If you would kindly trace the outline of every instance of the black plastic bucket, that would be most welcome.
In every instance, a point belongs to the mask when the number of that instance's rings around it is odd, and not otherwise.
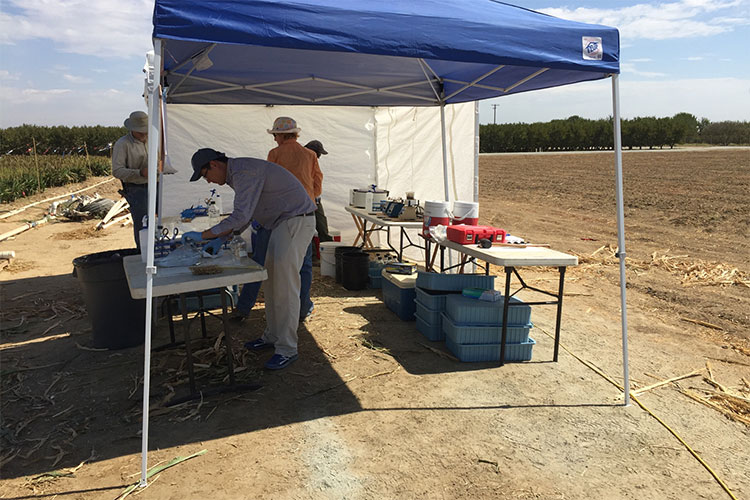
[[[360,247],[350,246],[337,246],[334,251],[335,263],[335,279],[337,283],[342,283],[342,278],[343,264],[342,257],[344,253],[351,252],[355,252],[360,251]]]
[[[366,288],[369,280],[369,254],[362,252],[348,252],[343,254],[342,259],[342,285],[348,290],[361,290]]]
[[[137,249],[122,249],[85,255],[73,260],[74,272],[80,284],[87,310],[92,326],[92,334],[93,346],[97,348],[120,349],[141,345],[145,339],[145,299],[136,300],[131,297],[122,261],[124,256],[139,254]]]

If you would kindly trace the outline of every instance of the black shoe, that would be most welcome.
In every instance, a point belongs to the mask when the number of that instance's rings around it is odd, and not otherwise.
[[[229,318],[229,322],[235,324],[241,324],[249,318],[249,315],[243,315],[241,312],[237,312]]]

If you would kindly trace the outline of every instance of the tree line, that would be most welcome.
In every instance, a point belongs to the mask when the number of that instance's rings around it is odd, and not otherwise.
[[[604,150],[613,148],[612,118],[593,120],[572,116],[566,119],[554,120],[548,122],[480,125],[480,152],[519,152],[552,151]],[[704,118],[699,120],[690,113],[679,113],[670,118],[642,117],[621,120],[623,148],[632,149],[673,147],[677,144],[692,144],[729,145],[750,144],[750,122],[728,121],[712,122]],[[37,154],[54,154],[58,155],[81,154],[108,156],[115,141],[127,133],[126,127],[100,126],[41,126],[24,124],[20,126],[0,129],[0,155],[19,155],[32,154],[35,144]]]
[[[614,149],[612,118],[593,120],[572,116],[566,119],[554,120],[548,122],[480,125],[480,152],[486,153],[501,152],[570,151]],[[621,120],[622,148],[633,149],[673,147],[677,144],[744,145],[750,144],[750,122],[730,121],[712,122],[704,118],[699,120],[689,113],[679,113],[671,117],[641,117]]]
[[[107,126],[41,126],[24,124],[20,126],[0,129],[0,154],[7,155],[16,155],[33,154],[34,145],[38,155],[53,155],[86,154],[104,156],[109,156],[111,148],[116,140],[127,133],[127,129],[123,127]]]

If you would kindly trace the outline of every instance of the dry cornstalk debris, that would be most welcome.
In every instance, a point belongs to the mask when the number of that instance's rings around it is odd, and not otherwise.
[[[681,393],[694,400],[723,414],[727,417],[735,421],[743,423],[750,426],[750,399],[741,393],[734,392],[724,385],[716,381],[710,364],[707,360],[706,365],[706,374],[702,379],[716,389],[697,388],[693,387],[689,389],[679,389]],[[743,377],[743,382],[747,384]]]
[[[645,387],[640,388],[632,392],[632,395],[639,396],[646,392],[651,390],[668,384],[677,381],[702,374],[700,370],[695,370],[695,371],[682,375],[670,378]]]
[[[680,277],[681,284],[685,286],[700,285],[707,286],[736,285],[750,287],[750,274],[724,263],[711,262],[700,259],[693,259],[688,255],[669,255],[669,249],[662,252],[653,252],[648,261],[626,257],[626,268],[635,271],[646,271],[652,268],[658,268]],[[617,253],[618,249],[610,244],[605,244],[589,255],[584,255],[572,252],[578,256],[580,265],[583,269],[605,265],[613,265],[618,263]]]
[[[710,323],[704,321],[681,317],[680,316],[680,320],[713,329],[721,331],[723,331],[723,328],[717,325]]]

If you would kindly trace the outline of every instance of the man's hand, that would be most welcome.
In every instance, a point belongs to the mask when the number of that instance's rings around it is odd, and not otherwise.
[[[139,172],[142,178],[143,176],[144,178],[148,176],[148,167],[142,167]]]
[[[223,242],[222,238],[216,238],[211,240],[203,246],[203,251],[204,251],[212,255],[217,255],[221,246],[222,246]]]
[[[190,240],[195,242],[199,242],[203,241],[202,234],[201,232],[195,231],[191,231],[183,234],[182,237],[183,242]]]

